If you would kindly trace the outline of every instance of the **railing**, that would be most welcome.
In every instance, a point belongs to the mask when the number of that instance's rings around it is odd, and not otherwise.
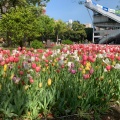
[[[120,17],[112,13],[108,12],[107,12],[96,6],[95,6],[90,2],[86,2],[85,4],[85,8],[86,7],[101,14],[104,16],[106,16],[112,19],[113,20],[114,20],[119,23],[120,23]]]
[[[107,35],[106,37],[101,39],[99,42],[99,44],[109,43],[110,41],[118,37],[119,35],[120,37],[120,29],[118,30],[117,31],[112,33],[112,34]]]

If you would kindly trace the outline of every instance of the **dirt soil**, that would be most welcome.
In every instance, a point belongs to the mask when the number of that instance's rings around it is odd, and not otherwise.
[[[112,109],[107,113],[103,115],[101,115],[101,118],[99,120],[120,120],[120,105],[118,106],[119,105],[114,105],[110,108]],[[44,119],[44,118],[40,120],[87,120],[85,119],[79,118],[76,116],[71,116],[73,115],[66,117],[65,116],[63,117],[55,118],[51,117],[53,118]],[[30,120],[28,119],[24,119],[18,118],[20,119],[16,118],[15,119],[6,119],[8,120]],[[3,119],[2,116],[0,116],[0,120],[7,120],[5,119]],[[98,119],[89,119],[92,120],[96,120]]]
[[[120,120],[120,106],[116,105],[115,105],[111,107],[111,110],[107,113],[103,115],[102,114],[100,120]],[[53,119],[56,120],[84,120],[86,119],[81,119],[75,116],[71,116],[69,117],[60,118],[58,119]],[[96,119],[92,119],[90,120],[94,120]]]

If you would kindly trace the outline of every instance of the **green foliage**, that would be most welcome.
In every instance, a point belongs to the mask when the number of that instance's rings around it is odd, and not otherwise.
[[[55,35],[58,43],[59,36],[60,38],[66,30],[67,32],[67,25],[61,20],[59,20],[55,22]]]
[[[87,35],[87,39],[90,41],[92,41],[93,33],[93,28],[85,28],[85,30]]]
[[[41,27],[40,31],[40,35],[46,40],[49,39],[53,34],[54,36],[54,30],[55,26],[54,19],[49,17],[50,16],[45,15],[44,15],[40,16],[40,17],[38,21],[38,25],[40,29]]]
[[[108,111],[111,102],[116,102],[114,101],[120,100],[120,80],[119,82],[120,74],[120,70],[113,67],[110,71],[105,72],[106,64],[103,64],[103,58],[97,57],[94,62],[86,61],[86,65],[82,65],[79,61],[76,61],[76,56],[72,55],[78,55],[77,57],[81,58],[81,53],[84,53],[84,49],[82,49],[75,54],[68,54],[72,50],[76,50],[72,46],[67,48],[67,54],[63,53],[63,50],[66,50],[66,45],[63,49],[64,44],[61,49],[54,50],[52,55],[49,50],[46,50],[41,53],[33,51],[33,49],[29,50],[26,50],[24,54],[21,52],[20,56],[16,57],[20,60],[17,63],[13,62],[9,62],[9,64],[5,64],[4,66],[0,65],[0,113],[1,115],[4,114],[4,120],[11,119],[14,117],[17,117],[22,120],[21,115],[25,119],[37,120],[39,113],[45,118],[49,115],[53,115],[57,117],[68,115],[73,115],[78,113],[80,117],[87,118],[85,119],[95,118],[95,120],[99,120],[99,115],[104,113]],[[37,67],[41,68],[39,72],[36,72],[36,67],[35,69],[31,68],[31,64],[30,60],[34,63],[36,63]],[[6,60],[10,56],[14,53],[9,54],[5,52],[2,57]],[[40,61],[33,61],[30,59],[36,57],[34,56],[39,55]],[[120,62],[116,58],[115,61],[110,60],[111,65],[114,61],[116,65]],[[62,60],[58,60],[62,55],[66,55],[66,58]],[[50,54],[45,60],[42,60],[43,56]],[[74,63],[70,65],[72,66],[68,66],[69,61],[72,61]],[[89,74],[92,67],[94,69],[93,73]],[[82,77],[86,74],[89,78]],[[74,73],[70,70],[75,70],[76,72]],[[20,71],[24,72],[21,76]],[[30,53],[31,57],[27,54]],[[80,48],[84,46],[78,47]],[[31,83],[31,79],[33,80]],[[88,52],[90,51],[85,51]]]
[[[62,40],[62,44],[65,44],[70,45],[74,43],[70,40]]]
[[[28,38],[37,36],[39,35],[37,27],[38,27],[36,15],[34,13],[33,9],[36,9],[33,7],[26,7],[28,8],[20,7],[16,7],[15,9],[13,8],[9,10],[9,12],[4,15],[3,16],[2,20],[0,22],[0,28],[1,32],[6,33],[7,33],[7,41],[9,38],[9,42],[10,40],[15,44],[21,42],[25,42]]]
[[[65,31],[63,37],[62,35],[63,38],[61,39],[69,39],[76,42],[80,42],[80,40],[83,40],[86,38],[86,34],[84,25],[82,23],[81,25],[79,21],[73,21],[72,25],[73,26],[69,27],[69,24],[67,30]],[[83,41],[81,41],[81,42],[82,42]]]
[[[44,47],[43,43],[37,40],[33,40],[35,41],[32,41],[30,46],[33,48],[37,49],[42,48]]]
[[[0,6],[1,12],[2,14],[7,12],[7,10],[8,12],[10,8],[15,7],[13,8],[20,6],[18,7],[23,7],[34,6],[39,5],[37,6],[47,5],[45,4],[51,0],[0,0]],[[6,10],[4,11],[3,7],[4,8],[5,6]]]

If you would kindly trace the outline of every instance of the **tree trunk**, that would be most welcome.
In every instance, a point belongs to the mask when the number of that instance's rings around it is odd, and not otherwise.
[[[58,35],[57,33],[56,38],[57,44],[58,42]]]
[[[6,34],[7,40],[7,45],[8,47],[11,46],[11,38],[10,40],[11,33],[7,31],[7,36]]]

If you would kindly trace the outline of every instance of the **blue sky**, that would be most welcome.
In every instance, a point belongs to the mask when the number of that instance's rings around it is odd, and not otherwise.
[[[81,21],[79,22],[83,24],[88,23],[92,23],[92,21],[89,15],[87,8],[84,7],[84,5],[79,5],[78,2],[80,0],[50,0],[49,4],[48,2],[47,5],[46,10],[46,14],[52,18],[54,18],[56,20],[60,19],[64,21],[65,22],[66,22],[70,19],[74,20],[72,21],[76,20]],[[120,4],[118,1],[120,0],[101,0],[97,1],[93,0],[94,2],[106,7],[113,9],[116,9],[116,6]],[[92,12],[93,11],[89,10],[91,16],[92,16]]]

